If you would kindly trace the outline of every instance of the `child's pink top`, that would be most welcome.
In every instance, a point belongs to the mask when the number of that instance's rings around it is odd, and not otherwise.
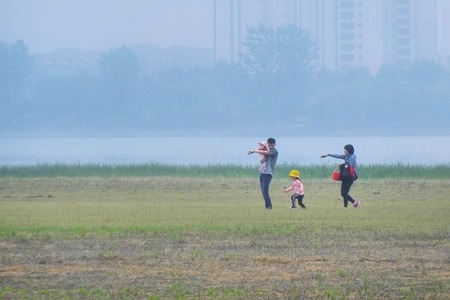
[[[291,186],[286,189],[286,192],[293,190],[295,191],[295,193],[300,195],[304,195],[304,188],[303,184],[299,179],[295,179],[292,183]]]

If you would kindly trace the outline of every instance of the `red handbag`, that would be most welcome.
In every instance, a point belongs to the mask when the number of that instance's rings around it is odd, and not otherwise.
[[[332,174],[332,178],[333,180],[338,181],[340,180],[340,168],[338,167],[336,167]]]

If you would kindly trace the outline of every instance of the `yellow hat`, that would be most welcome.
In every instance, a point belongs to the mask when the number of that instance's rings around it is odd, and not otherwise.
[[[301,178],[300,177],[300,172],[297,170],[291,170],[290,174],[288,175],[291,177]]]

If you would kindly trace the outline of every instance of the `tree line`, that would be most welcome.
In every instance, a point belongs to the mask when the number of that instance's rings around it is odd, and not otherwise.
[[[209,69],[185,69],[175,66],[167,70],[150,74],[142,71],[139,61],[130,48],[124,46],[103,52],[98,62],[99,72],[85,70],[71,73],[33,72],[33,60],[24,41],[20,40],[13,44],[0,42],[0,133],[35,131],[97,132],[189,130],[250,130],[261,128],[275,128],[284,134],[305,134],[333,130],[371,132],[393,132],[397,130],[413,132],[444,132],[450,128],[450,75],[448,70],[428,60],[416,61],[407,66],[392,65],[383,67],[376,75],[372,75],[366,67],[348,67],[335,71],[317,68],[318,45],[307,33],[290,26],[273,29],[263,26],[247,28],[244,45],[245,52],[240,54],[238,62],[234,64],[219,62]]]

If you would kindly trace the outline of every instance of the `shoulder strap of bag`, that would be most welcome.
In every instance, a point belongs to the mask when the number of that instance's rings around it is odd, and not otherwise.
[[[351,154],[347,160],[346,159],[344,163],[349,163],[349,159],[352,157],[355,157],[354,154]]]

